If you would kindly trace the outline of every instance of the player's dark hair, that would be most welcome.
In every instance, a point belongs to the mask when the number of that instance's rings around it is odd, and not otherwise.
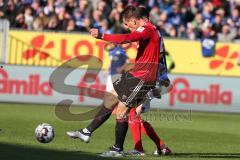
[[[135,18],[139,19],[141,18],[145,18],[149,19],[149,12],[145,7],[141,6],[137,7],[131,6],[127,6],[122,13],[122,20],[123,18],[126,19]]]
[[[122,13],[122,18],[125,19],[135,18],[139,18],[139,14],[137,12],[137,8],[133,6],[127,6]]]
[[[149,19],[149,13],[148,9],[143,6],[139,6],[138,8],[137,6],[137,11],[140,18],[145,18]]]

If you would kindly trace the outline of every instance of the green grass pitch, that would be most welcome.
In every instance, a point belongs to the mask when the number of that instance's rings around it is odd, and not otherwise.
[[[0,103],[0,160],[87,160],[96,159],[101,160],[107,158],[100,158],[97,154],[104,151],[114,143],[114,137],[115,117],[113,116],[101,127],[94,133],[90,142],[86,144],[78,140],[72,140],[65,135],[66,131],[84,127],[90,122],[69,122],[58,119],[55,114],[53,105],[10,104]],[[175,155],[166,157],[158,157],[151,155],[155,148],[151,140],[144,136],[143,139],[144,148],[147,154],[145,157],[125,157],[119,159],[142,159],[146,160],[163,159],[188,159],[240,159],[240,116],[236,114],[208,113],[196,112],[179,112],[155,110],[147,115],[155,114],[155,116],[144,116],[149,119],[157,132],[169,147],[174,151]],[[55,139],[50,144],[42,144],[36,141],[34,135],[34,130],[37,125],[44,122],[47,122],[54,126],[56,133]],[[129,131],[125,143],[125,151],[132,149],[133,142]],[[73,107],[71,112],[76,113],[84,112],[90,109],[83,107]],[[181,119],[171,118],[171,115],[185,115],[185,119]],[[167,116],[160,118],[156,116],[160,114]]]

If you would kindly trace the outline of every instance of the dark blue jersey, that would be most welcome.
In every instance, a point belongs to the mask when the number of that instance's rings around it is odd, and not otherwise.
[[[117,68],[122,67],[126,62],[128,58],[127,54],[126,56],[126,51],[121,47],[119,46],[117,46],[115,47],[109,51],[110,63],[111,63],[110,66],[109,73],[112,75],[119,73],[117,72]]]
[[[163,81],[168,79],[168,73],[166,63],[164,61],[166,60],[164,59],[163,58],[161,62],[160,60],[159,67],[158,76],[157,80],[159,81]]]

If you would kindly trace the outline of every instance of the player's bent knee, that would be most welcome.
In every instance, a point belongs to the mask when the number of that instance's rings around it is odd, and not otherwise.
[[[117,107],[116,114],[116,118],[119,119],[126,118],[127,117],[128,109],[123,103],[119,103]]]
[[[106,93],[104,96],[104,106],[109,109],[113,109],[118,102],[118,100],[116,96],[110,93]]]

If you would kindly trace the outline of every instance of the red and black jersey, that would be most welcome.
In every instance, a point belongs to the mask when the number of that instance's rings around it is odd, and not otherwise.
[[[157,74],[159,58],[160,49],[162,41],[161,42],[161,37],[158,31],[154,25],[149,22],[148,22],[143,26],[139,27],[136,31],[133,32],[128,34],[104,34],[102,38],[103,40],[119,44],[122,43],[138,41],[138,49],[135,64],[135,66],[129,71],[133,76],[146,82],[155,82],[157,78]]]

